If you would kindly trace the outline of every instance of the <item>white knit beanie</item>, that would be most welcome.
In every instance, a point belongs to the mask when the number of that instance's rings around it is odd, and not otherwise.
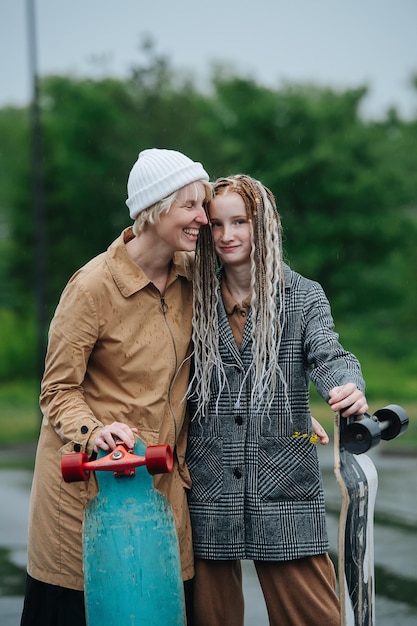
[[[140,212],[166,197],[175,191],[193,182],[200,180],[208,181],[209,177],[200,162],[194,162],[182,153],[172,150],[151,148],[140,152],[138,158],[129,175],[127,186],[128,196],[126,203],[130,211],[130,217],[135,220]]]

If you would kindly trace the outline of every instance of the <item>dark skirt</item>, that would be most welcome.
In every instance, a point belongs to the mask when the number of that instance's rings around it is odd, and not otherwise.
[[[82,591],[73,590],[45,583],[34,579],[27,574],[26,587],[23,611],[20,626],[86,626],[84,595]],[[184,582],[185,600],[188,626],[192,626],[193,580]]]
[[[78,591],[57,586],[38,581],[27,574],[25,596],[21,622],[21,626],[86,626],[85,610],[84,603],[84,595],[83,591]]]

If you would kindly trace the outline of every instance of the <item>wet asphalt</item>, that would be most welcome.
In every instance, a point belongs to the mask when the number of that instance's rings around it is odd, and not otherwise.
[[[383,450],[379,448],[370,453],[378,470],[379,482],[376,511],[390,519],[405,521],[406,531],[399,524],[375,524],[375,563],[394,578],[403,578],[417,585],[417,502],[416,457],[393,457],[383,454]],[[24,570],[26,566],[26,541],[30,488],[32,474],[30,470],[0,469],[0,547],[9,550],[10,563]],[[376,626],[391,626],[396,623],[406,626],[415,626],[417,622],[417,605],[392,598],[388,595],[377,596],[376,609]],[[252,563],[244,561],[245,626],[269,626],[262,595]],[[333,447],[330,443],[327,447],[319,447],[319,451],[327,502],[336,507],[340,501],[340,493],[333,475]],[[0,597],[0,626],[19,626],[24,595],[4,596]],[[336,547],[338,518],[331,514],[328,518],[329,537],[332,549]],[[0,450],[0,459],[15,458],[14,451]],[[28,459],[35,453],[33,447],[18,451]]]

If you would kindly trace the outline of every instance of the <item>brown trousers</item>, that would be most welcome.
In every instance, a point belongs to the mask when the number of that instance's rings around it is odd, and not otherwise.
[[[325,554],[287,562],[268,562],[254,561],[267,608],[270,626],[339,626],[339,604],[336,592],[336,578],[333,565],[328,555]],[[197,559],[195,565],[194,594],[194,626],[244,626],[244,601],[242,589],[242,577],[240,561],[211,561]]]

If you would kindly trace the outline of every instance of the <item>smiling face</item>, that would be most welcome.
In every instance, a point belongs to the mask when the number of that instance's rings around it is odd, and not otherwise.
[[[224,265],[239,265],[249,263],[251,250],[251,223],[248,219],[244,202],[242,198],[239,194],[232,191],[224,193],[215,197],[210,203],[209,210],[209,216],[216,253],[222,261]]]
[[[200,181],[189,185],[180,190],[175,200],[167,212],[162,213],[159,220],[154,226],[159,237],[174,251],[194,251],[196,246],[198,236],[200,227],[208,222],[205,209],[206,191],[204,186]]]

